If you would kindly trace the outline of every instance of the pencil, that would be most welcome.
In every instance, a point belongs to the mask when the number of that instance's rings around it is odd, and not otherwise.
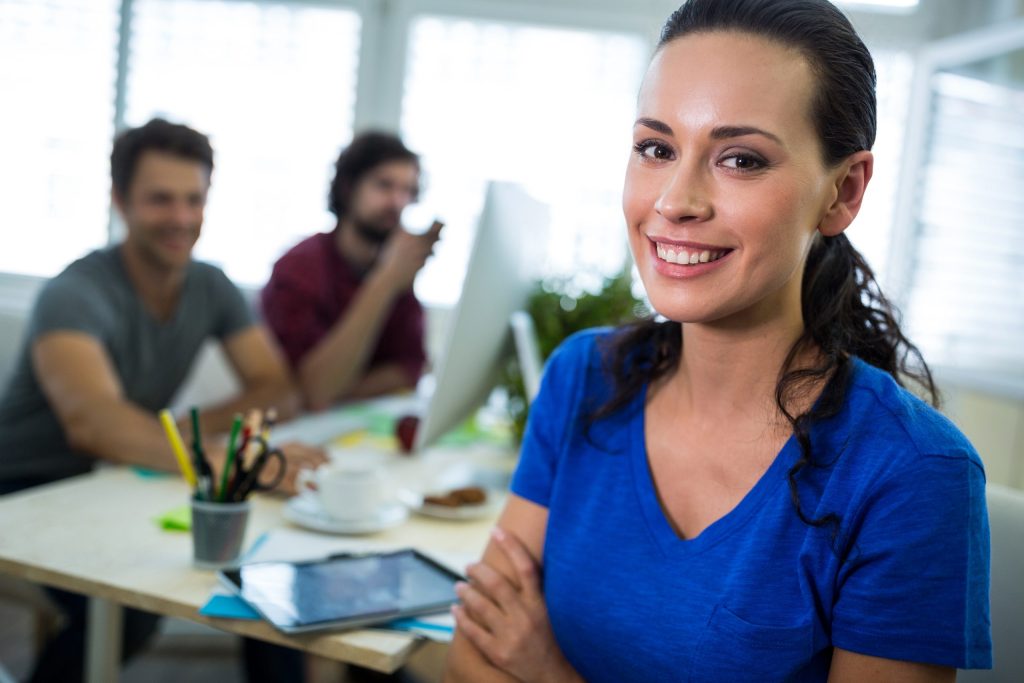
[[[159,418],[183,475],[189,485],[193,488],[197,486],[197,481],[195,472],[189,460],[185,447],[175,423],[169,411],[165,409],[159,412]]]
[[[242,415],[236,414],[233,421],[228,444],[227,457],[222,474],[221,481],[220,492],[218,498],[221,502],[225,501],[227,493],[229,474],[236,457],[236,446],[242,423]]]

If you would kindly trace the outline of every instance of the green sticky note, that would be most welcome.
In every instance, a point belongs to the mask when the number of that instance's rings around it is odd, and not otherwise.
[[[165,512],[154,520],[162,529],[172,531],[189,531],[191,528],[191,506],[186,504],[172,509]]]

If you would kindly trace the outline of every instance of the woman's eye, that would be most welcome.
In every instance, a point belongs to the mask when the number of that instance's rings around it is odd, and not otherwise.
[[[733,154],[723,159],[720,163],[725,167],[741,171],[749,171],[761,169],[767,165],[765,161],[759,157],[749,154]]]
[[[653,141],[644,141],[634,145],[635,152],[640,156],[646,159],[653,160],[667,160],[672,158],[672,150],[666,145]]]

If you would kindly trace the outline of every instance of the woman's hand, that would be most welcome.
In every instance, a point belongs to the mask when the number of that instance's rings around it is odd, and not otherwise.
[[[518,586],[493,568],[483,563],[472,564],[466,569],[471,582],[457,584],[456,591],[463,605],[452,607],[458,629],[477,648],[492,665],[525,683],[583,681],[562,654],[553,635],[540,585],[539,568],[522,543],[514,536],[496,527],[491,534],[513,568]]]

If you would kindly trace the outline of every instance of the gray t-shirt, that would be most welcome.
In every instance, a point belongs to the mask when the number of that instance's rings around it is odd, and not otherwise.
[[[237,288],[216,266],[193,261],[188,268],[177,309],[169,320],[161,322],[148,312],[132,286],[122,261],[119,247],[111,247],[80,258],[45,285],[34,305],[16,366],[0,400],[0,481],[23,479],[52,480],[85,472],[92,468],[92,458],[74,452],[66,441],[61,425],[41,389],[30,358],[31,346],[39,337],[55,330],[82,331],[99,341],[110,358],[128,401],[155,413],[167,405],[184,380],[204,341],[211,336],[223,340],[255,323],[253,314]]]

